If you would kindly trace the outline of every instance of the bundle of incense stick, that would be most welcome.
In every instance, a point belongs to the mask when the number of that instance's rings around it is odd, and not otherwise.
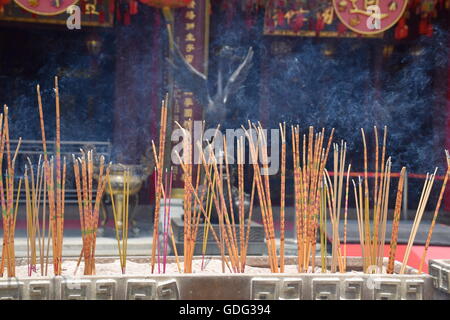
[[[410,235],[407,246],[404,256],[403,263],[400,270],[400,274],[404,274],[409,258],[414,241],[416,235],[423,215],[428,202],[429,197],[434,183],[435,177],[437,171],[437,167],[432,175],[428,174],[425,180],[420,199],[418,206]]]
[[[208,213],[204,212],[206,223],[210,228],[214,238],[219,247],[222,258],[222,271],[225,272],[225,266],[226,264],[229,270],[238,270],[237,262],[235,258],[236,251],[231,248],[230,239],[230,234],[231,228],[228,223],[228,228],[226,228],[226,221],[230,222],[230,220],[223,217],[225,216],[226,204],[224,208],[222,170],[219,171],[217,167],[217,160],[214,155],[211,148],[208,148],[209,152],[207,159],[201,149],[202,162],[204,166],[205,175],[207,179],[209,196],[219,217],[219,237],[215,232],[210,223],[211,211]],[[228,250],[229,255],[229,259],[232,264],[231,269],[226,256]],[[199,201],[198,205],[201,209],[203,203]],[[202,146],[198,146],[200,150]]]
[[[176,152],[184,173],[184,199],[183,203],[184,211],[184,248],[183,252],[184,256],[184,273],[192,273],[192,264],[195,248],[195,243],[199,227],[200,219],[203,214],[207,219],[206,223],[210,224],[209,218],[204,209],[203,203],[206,192],[205,188],[199,193],[201,170],[201,165],[199,164],[197,168],[197,172],[195,182],[195,186],[192,178],[193,168],[192,160],[193,160],[191,132],[191,128],[183,129],[177,121],[176,124],[182,129],[183,135],[183,158]],[[204,184],[211,181],[211,170],[207,163],[204,163],[205,167],[206,175],[203,180]],[[220,246],[217,236],[211,226],[212,233],[221,249],[221,254],[224,258],[223,246]]]
[[[154,142],[152,140],[152,146],[156,164],[154,178],[155,176],[155,190],[160,190],[163,198],[164,206],[163,234],[163,240],[162,247],[164,248],[163,259],[163,273],[165,273],[167,257],[168,247],[168,243],[169,233],[171,240],[178,269],[179,272],[181,272],[180,261],[179,263],[178,252],[176,246],[170,218],[171,198],[172,190],[173,172],[171,167],[170,178],[170,183],[167,182],[167,171],[166,173],[164,183],[158,185],[158,172],[159,160]],[[158,237],[157,242],[158,249],[160,251],[159,232],[157,236]],[[158,272],[160,272],[160,263],[158,262]],[[158,261],[159,261],[160,252],[158,250]],[[158,215],[160,214],[158,210]],[[159,216],[158,219],[159,222]]]
[[[82,156],[76,159],[72,154],[77,195],[80,220],[82,241],[83,245],[80,257],[83,256],[85,261],[84,268],[84,275],[95,275],[95,253],[99,216],[100,202],[104,192],[107,180],[106,178],[109,174],[109,166],[104,174],[104,157],[100,157],[100,162],[98,176],[97,193],[96,191],[94,206],[92,204],[94,199],[93,194],[94,164],[93,151],[88,151],[87,156],[81,149]],[[81,168],[81,177],[80,174],[80,166]]]
[[[36,271],[37,259],[37,251],[39,251],[39,257],[41,269],[41,275],[44,275],[44,262],[45,234],[41,232],[41,228],[39,216],[40,206],[43,189],[43,173],[42,158],[40,155],[36,171],[36,175],[34,174],[33,167],[31,160],[28,158],[28,165],[25,166],[25,171],[24,178],[25,184],[26,206],[27,236],[27,251],[29,270],[29,274],[31,277],[31,273]],[[43,231],[45,231],[45,209],[43,211]]]
[[[49,237],[52,236],[52,247],[54,271],[54,275],[61,275],[62,253],[64,225],[64,202],[65,197],[64,186],[66,167],[65,160],[61,170],[60,127],[60,104],[59,97],[58,78],[55,76],[55,88],[56,128],[55,157],[55,162],[52,157],[49,161],[47,150],[45,134],[45,128],[43,110],[39,84],[37,87],[37,91],[39,112],[43,147],[44,161],[44,175],[48,192],[47,193],[50,215],[49,219],[50,223]],[[56,161],[56,167],[53,166]]]
[[[379,145],[378,132],[376,127],[374,127],[375,143],[375,168],[372,222],[370,219],[370,207],[368,173],[368,160],[367,145],[364,130],[361,129],[364,151],[364,188],[362,184],[363,179],[359,178],[359,182],[357,185],[353,180],[358,223],[358,230],[360,234],[360,241],[363,253],[364,269],[365,272],[376,272],[375,267],[379,270],[382,268],[382,262],[384,255],[384,250],[386,230],[387,216],[389,205],[389,197],[391,170],[391,160],[389,157],[385,163],[386,151],[387,127],[384,128],[384,136],[382,149],[381,164],[379,157]],[[402,192],[398,192],[399,201],[401,202]],[[377,171],[380,166],[380,172]]]
[[[119,193],[122,199],[123,203],[119,208],[116,207],[113,194],[114,195],[109,174],[109,170],[107,170],[106,175],[106,180],[108,184],[109,192],[111,196],[111,201],[114,218],[115,228],[115,233],[117,242],[121,268],[122,274],[126,273],[127,252],[128,238],[129,205],[130,187],[130,172],[128,168],[124,168],[123,175],[123,189]],[[97,220],[98,218],[98,209],[97,211]],[[121,212],[117,211],[121,209]]]
[[[210,147],[206,153],[199,144],[201,162],[195,171],[192,162],[192,128],[182,128],[185,136],[182,156],[176,153],[183,169],[185,186],[184,201],[184,273],[192,272],[192,263],[197,235],[201,218],[205,220],[203,251],[204,256],[209,231],[220,249],[222,260],[222,271],[226,267],[232,272],[244,272],[245,268],[255,190],[258,196],[268,253],[269,264],[272,272],[284,272],[284,245],[286,162],[286,126],[280,124],[282,149],[281,156],[280,243],[278,256],[268,169],[267,137],[261,125],[249,123],[248,129],[243,128],[248,141],[253,170],[252,193],[250,211],[246,221],[244,206],[244,172],[245,144],[243,136],[238,142],[237,154],[238,162],[238,218],[235,222],[228,153],[226,137],[221,142],[223,147],[220,160]],[[333,179],[325,168],[334,132],[334,128],[325,144],[325,128],[316,134],[311,126],[301,142],[300,127],[292,126],[292,146],[295,212],[295,235],[297,242],[297,267],[299,272],[307,272],[310,266],[314,273],[316,238],[319,230],[322,250],[322,271],[326,272],[325,249],[327,236],[326,227],[329,213],[332,230],[331,272],[346,272],[346,237],[350,167],[348,166],[345,188],[344,215],[344,249],[341,244],[339,226],[344,193],[346,144],[334,145]],[[42,274],[44,269],[45,205],[44,201],[41,234],[39,218],[39,206],[42,190],[44,199],[48,199],[49,213],[48,241],[52,240],[54,272],[57,276],[61,274],[64,216],[64,187],[66,164],[61,165],[60,146],[60,113],[58,81],[55,77],[56,115],[56,132],[55,157],[48,158],[43,117],[43,110],[39,87],[37,87],[39,110],[44,155],[42,165],[38,164],[36,179],[30,160],[25,171],[25,192],[26,196],[29,273],[36,268],[38,250],[40,254]],[[383,267],[391,178],[391,159],[386,157],[387,128],[385,128],[380,157],[378,130],[374,127],[375,138],[373,200],[370,200],[368,157],[366,138],[362,128],[364,152],[364,178],[357,183],[353,182],[361,246],[365,272],[372,272],[371,266]],[[85,260],[85,274],[95,274],[95,248],[100,200],[107,182],[112,193],[108,172],[104,173],[104,162],[102,158],[95,202],[93,198],[93,165],[92,152],[74,161],[83,244],[82,255]],[[158,153],[153,142],[153,150],[156,162],[155,179],[156,200],[151,261],[152,273],[157,261],[159,273],[162,257],[163,273],[165,269],[169,234],[174,245],[170,222],[170,206],[171,186],[167,172],[164,177],[164,162],[167,113],[167,97],[161,108],[161,124]],[[7,108],[5,108],[5,117],[1,117],[0,166],[1,170],[5,145],[8,165],[4,189],[3,176],[0,180],[1,199],[3,212],[4,236],[2,262],[2,274],[6,263],[8,274],[14,274],[14,231],[15,227],[14,196],[14,162],[11,158],[8,127]],[[130,172],[125,168],[123,193],[124,205],[118,214],[113,198],[113,207],[122,273],[126,268]],[[411,249],[431,192],[436,172],[426,179],[405,255],[401,272],[405,271]],[[392,273],[396,250],[405,173],[404,167],[399,178],[387,272]],[[450,168],[450,163],[435,210],[421,262],[422,268],[446,185]],[[160,203],[164,198],[162,245],[159,240]],[[219,218],[219,234],[214,230],[210,221],[213,207]],[[123,223],[119,229],[119,216],[123,217]],[[48,262],[49,244],[47,246],[47,266]]]
[[[163,237],[162,245],[158,245],[158,259],[159,259],[160,255],[160,250],[162,251],[163,259],[162,263],[163,265],[162,269],[162,273],[166,273],[166,269],[168,250],[168,245],[170,226],[170,220],[171,198],[172,190],[173,174],[172,167],[170,173],[170,179],[168,174],[166,170],[165,174],[163,194],[164,211],[163,222]],[[159,260],[158,261],[158,272],[161,272],[160,268],[160,264]],[[176,251],[176,246],[174,246],[174,250]],[[176,258],[178,255],[176,252]]]
[[[161,111],[161,117],[159,137],[159,151],[157,156],[155,152],[155,156],[156,170],[155,174],[157,177],[157,181],[155,193],[155,200],[154,223],[153,238],[152,242],[151,265],[151,272],[153,273],[155,268],[157,243],[159,232],[159,221],[160,203],[162,195],[162,190],[161,188],[163,176],[163,171],[165,154],[165,143],[167,123],[168,96],[166,94],[166,99],[162,102]]]
[[[387,128],[384,128],[384,134],[381,160],[381,164],[379,161],[379,142],[377,128],[374,126],[375,142],[375,172],[373,202],[372,210],[370,210],[368,174],[368,159],[367,146],[364,132],[361,128],[364,148],[364,187],[360,176],[357,184],[353,180],[358,223],[364,268],[364,272],[373,273],[378,273],[383,272],[383,266],[384,250],[386,239],[386,230],[389,201],[391,169],[391,161],[389,157],[385,163]],[[386,273],[394,273],[394,263],[397,247],[398,231],[406,168],[402,167],[398,184],[389,254]],[[406,266],[419,225],[427,204],[435,178],[436,170],[432,175],[428,174],[423,188],[419,204],[405,254],[402,267],[399,273],[404,273]]]
[[[303,135],[302,147],[299,126],[292,126],[292,147],[295,200],[296,233],[299,272],[307,272],[310,266],[314,273],[316,238],[320,231],[322,271],[327,273],[326,256],[327,233],[326,228],[329,211],[332,233],[331,271],[347,272],[347,219],[351,165],[346,164],[346,144],[342,141],[340,145],[334,144],[333,180],[325,168],[334,132],[334,128],[325,144],[325,129],[315,134],[311,126],[307,135]],[[222,140],[223,151],[219,152],[213,140],[207,148],[208,152],[204,152],[201,143],[198,144],[202,166],[194,179],[193,175],[191,138],[191,128],[183,128],[177,123],[184,133],[183,157],[176,153],[184,173],[185,189],[184,207],[185,211],[184,235],[185,239],[184,253],[185,261],[184,272],[192,272],[192,260],[200,215],[205,219],[202,254],[204,260],[208,232],[212,233],[222,257],[222,271],[226,267],[232,272],[244,272],[248,239],[251,218],[245,228],[243,224],[243,165],[245,149],[243,139],[238,141],[238,175],[239,221],[235,221],[231,197],[225,197],[224,189],[230,192],[230,181],[224,182],[224,175],[229,176],[229,169],[226,138]],[[370,200],[368,157],[367,146],[364,130],[362,129],[364,152],[364,180],[360,176],[357,184],[353,180],[364,272],[375,272],[382,270],[387,226],[391,177],[391,160],[386,154],[387,129],[385,126],[381,150],[377,128],[374,126],[375,140],[375,152],[373,200]],[[272,272],[284,272],[284,229],[286,132],[285,125],[280,124],[282,149],[281,155],[280,254],[278,259],[268,175],[263,174],[268,170],[267,138],[261,126],[249,123],[248,129],[244,128],[245,136],[249,143],[249,151],[253,166],[252,203],[250,207],[250,219],[253,206],[255,188],[258,194],[268,253],[269,264]],[[389,255],[388,272],[393,272],[390,267],[395,255],[399,220],[406,171],[404,167],[399,176],[390,251]],[[411,247],[430,193],[435,174],[428,177],[419,207],[410,242]],[[215,232],[210,222],[213,206],[218,216],[219,234]],[[344,204],[343,245],[340,238],[339,224],[341,219],[342,202]],[[205,188],[199,189],[200,173],[203,168]],[[164,184],[156,182],[157,188],[164,191]],[[221,153],[225,162],[221,162],[216,155]],[[154,147],[155,160],[159,158]],[[440,200],[435,210],[439,210]]]
[[[339,266],[339,272],[345,272],[345,254],[343,254],[340,241],[339,229],[340,215],[341,210],[344,180],[344,172],[346,156],[346,144],[341,140],[341,145],[335,144],[333,145],[334,149],[334,174],[332,182],[327,170],[324,170],[324,181],[326,197],[328,203],[328,207],[330,215],[330,220],[332,224],[332,256],[331,271],[336,273],[336,267]],[[348,196],[348,192],[346,192],[345,211],[347,211]],[[343,228],[346,229],[346,223]],[[347,175],[347,183],[348,181],[348,173]],[[347,172],[349,173],[350,167]]]
[[[197,168],[197,172],[195,186],[192,178],[188,178],[192,170],[190,140],[190,131],[182,128],[184,135],[184,141],[183,158],[176,152],[184,173],[185,189],[185,201],[193,200],[191,207],[185,206],[184,223],[186,243],[184,247],[185,273],[192,272],[192,261],[200,219],[203,216],[207,230],[210,231],[221,253],[222,261],[222,272],[226,267],[232,272],[244,272],[249,239],[252,209],[250,210],[246,226],[243,201],[244,195],[243,188],[244,184],[243,177],[244,148],[243,141],[238,142],[238,179],[240,199],[239,210],[239,221],[235,222],[231,191],[230,173],[227,150],[227,142],[224,137],[221,152],[221,159],[216,158],[213,152],[214,148],[210,145],[205,149],[210,150],[206,156],[200,141],[197,145],[204,174],[203,185],[207,186],[199,190],[201,167]],[[210,220],[212,203],[214,204],[214,208],[218,215],[219,225],[219,235],[213,230]],[[205,210],[203,205],[206,193],[206,204],[210,207]],[[225,189],[228,189],[228,197],[225,197]],[[204,237],[204,247],[206,237]],[[215,142],[213,138],[212,145]]]
[[[298,196],[296,200],[297,210],[297,233],[299,252],[299,270],[306,270],[310,265],[314,268],[315,240],[320,218],[321,242],[325,244],[327,213],[328,208],[333,229],[332,244],[332,273],[338,267],[341,272],[346,272],[346,249],[342,250],[339,234],[340,211],[344,195],[344,179],[346,174],[347,180],[345,186],[344,247],[346,240],[350,164],[345,175],[346,145],[342,142],[334,145],[334,177],[333,182],[325,168],[326,160],[331,143],[331,136],[327,148],[322,148],[324,139],[324,129],[314,137],[313,129],[310,127],[308,138],[303,137],[303,161],[301,166],[299,130],[297,126],[293,131],[293,146],[295,177],[301,183],[296,183]],[[382,266],[387,223],[388,197],[390,188],[391,166],[390,157],[385,163],[386,129],[380,165],[377,149],[376,156],[376,170],[381,169],[375,176],[376,194],[374,198],[373,222],[365,207],[367,197],[363,197],[362,181],[357,189],[355,183],[355,193],[361,242],[366,271],[369,266]],[[219,219],[219,236],[213,234],[221,252],[223,262],[233,273],[243,269],[245,254],[242,244],[242,209],[240,209],[239,227],[237,229],[232,213],[232,206],[228,206],[223,192],[226,187],[223,182],[223,172],[229,173],[227,159],[224,166],[217,160],[211,147],[208,159],[199,146],[208,188],[202,189],[208,192],[206,204],[214,203]],[[269,263],[273,272],[278,272],[282,262],[278,263],[274,238],[274,226],[270,198],[270,186],[267,179],[262,173],[267,167],[267,154],[261,147],[267,147],[267,140],[260,125],[245,131],[250,144],[250,153],[254,160],[261,154],[262,168],[257,161],[252,161],[254,165],[254,180],[258,193],[268,249]],[[210,214],[203,207],[203,195],[198,192],[198,175],[195,188],[192,177],[185,180],[185,192],[191,196],[185,198],[185,202],[193,201],[190,208],[185,205],[188,213],[185,219],[185,255],[186,261],[185,272],[191,272],[189,264],[192,260],[192,254],[195,242],[199,213],[192,209],[198,206],[206,221],[209,229]],[[192,171],[191,164],[190,137],[183,140],[188,142],[184,147],[184,160],[177,154],[185,174],[185,179]],[[238,179],[239,193],[242,200],[242,167],[238,166]],[[397,203],[401,203],[403,179],[399,181]],[[238,160],[243,157],[242,142],[238,141]],[[223,153],[226,159],[227,142],[225,138],[223,144],[224,148]],[[256,144],[250,130],[255,130],[257,139]],[[367,150],[365,156],[365,169],[367,172]],[[184,129],[186,137],[191,135],[189,131]],[[399,212],[401,208],[398,204],[395,212]],[[365,144],[364,132],[362,140]],[[238,229],[241,236],[237,237]],[[366,227],[372,226],[372,231]],[[320,178],[324,175],[325,179]]]
[[[441,189],[435,210],[433,216],[431,224],[429,229],[425,246],[421,259],[419,267],[419,273],[423,272],[422,271],[425,260],[431,240],[432,235],[438,215],[442,201],[446,188],[448,180],[450,173],[450,154],[448,150],[445,150],[446,159],[447,163],[447,169]]]
[[[6,267],[8,277],[14,277],[16,264],[15,259],[14,239],[17,213],[22,179],[19,182],[15,207],[14,206],[14,188],[15,184],[14,180],[15,176],[15,161],[21,142],[20,138],[12,160],[11,157],[8,118],[8,108],[5,104],[3,114],[0,114],[0,196],[2,211],[3,233],[3,241],[1,261],[0,271],[0,275],[2,278]],[[5,146],[6,148],[6,161],[7,161],[5,177],[3,177],[3,160],[5,153]]]
[[[321,196],[325,197],[327,193],[323,193],[322,178],[334,133],[334,129],[331,131],[326,148],[324,149],[325,129],[318,133],[314,134],[314,127],[309,127],[308,137],[304,134],[303,139],[302,152],[300,148],[300,130],[298,126],[292,128],[292,149],[294,169],[294,184],[296,227],[296,232],[298,260],[298,271],[303,272],[307,271],[311,261],[312,270],[314,271],[315,263],[316,239],[318,222],[321,208],[322,208],[322,222],[324,224],[327,217],[323,215],[325,207],[321,203]],[[324,230],[322,224],[322,242],[324,239]]]
[[[269,259],[269,264],[272,272],[277,273],[279,272],[279,265],[275,237],[275,232],[271,200],[270,191],[270,186],[268,172],[268,167],[267,138],[260,124],[252,126],[256,133],[256,141],[253,140],[254,134],[249,131],[253,128],[249,122],[249,129],[244,131],[249,142],[250,155],[252,160],[254,172],[254,178],[256,185],[261,211],[264,228]],[[262,170],[260,169],[258,155],[261,154]]]

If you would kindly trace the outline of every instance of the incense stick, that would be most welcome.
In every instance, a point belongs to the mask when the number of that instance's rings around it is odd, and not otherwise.
[[[84,266],[84,275],[95,275],[95,254],[99,215],[99,211],[100,201],[103,196],[106,184],[106,180],[104,172],[104,157],[100,158],[97,188],[94,207],[92,206],[93,196],[92,198],[93,186],[93,152],[88,150],[87,159],[82,150],[82,157],[77,159],[72,154],[78,205],[80,220],[82,243],[83,243],[80,257],[84,256],[85,265]],[[109,166],[106,170],[106,176],[109,176]],[[80,178],[80,164],[82,169]],[[79,259],[77,267],[81,261]],[[65,160],[64,165],[65,168]]]
[[[448,180],[450,172],[450,155],[448,150],[445,150],[446,157],[447,163],[447,169],[441,189],[437,203],[435,209],[430,227],[428,233],[426,242],[422,256],[420,262],[419,269],[419,273],[423,273],[422,272],[423,267],[431,240],[432,235],[440,208],[444,193],[445,193],[446,187]]]
[[[61,149],[60,144],[60,104],[59,95],[58,78],[55,76],[55,86],[54,90],[55,94],[56,124],[56,140],[55,145],[56,167],[55,169],[53,167],[53,160],[49,163],[46,144],[45,133],[45,128],[42,103],[39,84],[37,88],[38,104],[41,130],[44,160],[44,174],[48,191],[47,194],[49,206],[49,221],[50,225],[49,234],[52,238],[54,273],[56,275],[61,275],[62,269],[61,270],[62,257],[64,218],[64,193],[62,188],[61,163],[61,159],[60,155]],[[54,188],[54,171],[56,169],[56,189]]]
[[[8,277],[15,277],[16,266],[14,242],[16,222],[22,177],[19,181],[17,192],[17,197],[14,196],[15,161],[20,146],[21,138],[20,139],[11,162],[11,154],[8,119],[8,108],[5,104],[4,108],[4,112],[0,117],[1,122],[0,127],[1,134],[0,139],[0,173],[2,173],[3,163],[4,149],[6,146],[6,156],[7,164],[5,180],[3,184],[3,174],[0,175],[0,195],[2,211],[3,231],[3,241],[1,263],[1,276],[3,276],[5,265],[6,267]],[[31,225],[29,231],[31,234]],[[15,209],[14,206],[14,200],[15,202]]]
[[[284,273],[285,265],[284,257],[285,235],[285,191],[286,169],[286,125],[284,122],[282,126],[280,123],[281,141],[282,145],[281,156],[281,187],[280,210],[280,273]]]
[[[109,193],[111,197],[111,202],[114,219],[115,232],[120,262],[122,274],[125,274],[125,258],[123,248],[122,241],[120,237],[120,230],[118,222],[118,213],[116,209],[114,198],[114,194],[112,188],[109,174],[107,174],[107,179],[109,191]]]
[[[152,242],[151,265],[151,272],[154,273],[156,248],[159,231],[158,232],[159,224],[159,220],[161,195],[161,191],[160,187],[162,184],[162,178],[164,162],[165,143],[165,139],[167,122],[167,106],[168,102],[167,99],[162,103],[161,110],[161,118],[159,138],[159,145],[158,162],[155,161],[158,170],[156,195],[155,200],[154,223],[153,238]]]
[[[254,196],[258,196],[270,270],[275,273],[285,271],[286,160],[286,123],[279,124],[281,132],[280,218],[279,227],[280,235],[279,252],[277,252],[270,180],[268,174],[269,164],[267,133],[259,122],[243,130],[248,141],[253,174],[250,210],[246,221],[244,202],[244,177],[245,145],[243,137],[237,141],[238,205],[234,207],[227,143],[235,143],[222,138],[224,162],[210,149],[206,154],[200,146],[200,162],[196,169],[192,163],[193,147],[191,141],[192,129],[190,121],[188,127],[182,129],[185,136],[183,157],[176,153],[184,173],[184,273],[191,273],[200,219],[204,217],[203,259],[206,253],[206,245],[210,231],[221,252],[222,270],[227,266],[230,272],[244,272],[250,235]],[[327,272],[326,257],[327,221],[329,213],[332,230],[331,272],[347,272],[347,229],[350,165],[348,167],[345,182],[346,154],[346,143],[333,144],[333,165],[328,172],[326,166],[334,132],[333,128],[325,147],[325,128],[318,132],[309,126],[301,141],[300,127],[291,126],[295,216],[295,235],[297,242],[297,268],[299,272],[315,271],[316,232],[320,235],[322,272]],[[39,85],[37,91],[44,160],[38,162],[36,177],[30,158],[25,166],[24,183],[26,202],[27,259],[29,276],[35,270],[39,251],[42,276],[44,272],[45,237],[48,237],[45,275],[48,268],[50,240],[52,244],[54,275],[61,275],[64,228],[66,163],[61,157],[61,132],[58,78],[55,76],[55,89],[56,131],[54,156],[48,159],[42,102]],[[364,179],[359,178],[353,185],[364,272],[374,265],[383,267],[384,250],[386,239],[392,164],[387,154],[387,128],[385,127],[381,148],[377,127],[374,127],[375,151],[369,154],[365,131],[361,129],[364,152]],[[83,246],[79,260],[84,259],[85,275],[95,275],[95,253],[100,201],[107,183],[112,198],[114,199],[108,168],[104,169],[104,158],[100,160],[97,189],[94,189],[94,159],[91,151],[73,160]],[[152,141],[155,164],[155,187],[156,197],[151,262],[152,274],[157,260],[158,272],[166,273],[169,236],[172,242],[178,267],[181,272],[170,219],[172,182],[172,171],[164,173],[165,144],[167,121],[167,98],[162,104],[158,152]],[[0,173],[6,168],[6,175],[0,177],[0,198],[4,231],[1,264],[1,276],[6,268],[8,276],[15,276],[14,238],[21,183],[20,179],[15,195],[15,165],[21,143],[21,138],[12,157],[9,134],[8,109],[5,105],[4,114],[0,115]],[[112,199],[113,212],[122,273],[126,273],[131,177],[130,168],[124,168],[122,189],[123,205],[117,207]],[[400,273],[405,272],[411,250],[435,180],[436,171],[426,177]],[[402,168],[398,185],[387,272],[393,274],[406,169]],[[436,205],[419,269],[421,273],[450,173],[450,162]],[[219,217],[219,236],[210,223],[213,209]],[[344,205],[343,247],[340,239],[340,227],[342,200]],[[161,198],[164,202],[161,243],[159,226]],[[369,184],[369,165],[371,169],[374,158],[374,181]],[[49,206],[48,229],[46,234],[46,202]],[[39,216],[42,189],[43,193],[42,220]],[[7,163],[3,167],[3,156]]]
[[[390,247],[388,264],[387,269],[387,274],[392,274],[394,271],[394,265],[397,246],[398,232],[400,217],[401,208],[403,193],[404,183],[406,171],[406,167],[403,167],[400,173],[400,177],[399,179],[397,191],[396,202],[394,212],[394,217],[392,227]]]
[[[407,265],[414,240],[422,217],[425,210],[434,181],[436,172],[437,172],[437,167],[433,174],[429,175],[428,173],[424,185],[420,199],[413,225],[408,242],[403,261],[400,271],[400,274],[404,274]]]

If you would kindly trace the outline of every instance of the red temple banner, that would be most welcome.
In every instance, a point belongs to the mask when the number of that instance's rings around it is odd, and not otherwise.
[[[320,37],[346,37],[351,38],[363,36],[366,37],[382,37],[383,33],[362,35],[352,31],[339,19],[334,9],[332,1],[326,0],[285,1],[283,0],[272,0],[267,3],[264,24],[264,35],[287,36]],[[352,2],[346,0],[340,1]]]
[[[209,21],[210,5],[209,0],[194,0],[186,7],[175,10],[175,26],[174,35],[175,41],[186,60],[198,71],[207,75],[208,48],[209,32]],[[174,93],[173,118],[172,128],[176,128],[175,121],[177,121],[185,128],[193,128],[193,121],[199,120],[203,120],[203,108],[195,98],[193,93],[181,90],[175,87]],[[174,166],[174,173],[173,184],[174,188],[182,188],[184,184],[183,180],[182,169],[178,166]]]
[[[81,1],[75,0],[15,0],[3,5],[0,11],[0,21],[27,22],[35,23],[58,24],[66,24],[69,15],[66,11],[71,5],[77,5],[80,9],[81,26],[96,26],[109,27],[113,26],[114,18],[114,1],[102,0],[85,0]]]

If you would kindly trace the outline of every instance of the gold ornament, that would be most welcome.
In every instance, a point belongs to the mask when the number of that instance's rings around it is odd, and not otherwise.
[[[389,5],[389,10],[392,11],[396,11],[398,7],[398,5],[396,1],[391,1]]]
[[[356,16],[358,15],[354,16],[350,19],[349,23],[350,21],[350,25],[354,27],[360,24],[360,20],[358,16]]]
[[[347,8],[347,6],[348,2],[345,0],[341,0],[343,1],[340,1],[338,5],[338,9],[340,12],[344,12]]]
[[[31,7],[35,7],[39,6],[39,0],[28,0],[28,2]]]

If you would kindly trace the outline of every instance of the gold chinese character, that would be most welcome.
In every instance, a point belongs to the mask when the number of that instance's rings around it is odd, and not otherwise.
[[[184,112],[184,117],[187,118],[191,118],[193,115],[193,109],[185,109]]]
[[[85,7],[85,14],[90,15],[99,15],[99,12],[95,9],[97,9],[97,0],[94,0],[93,3],[86,4]]]
[[[389,10],[392,11],[396,11],[398,7],[397,2],[393,1],[389,4]]]
[[[309,10],[305,10],[301,8],[298,10],[290,10],[286,13],[285,13],[284,17],[286,20],[287,24],[290,24],[293,18],[298,16],[309,12]],[[274,15],[272,18],[276,27],[278,24],[278,15]],[[303,21],[307,21],[307,19],[303,17]]]
[[[196,40],[195,36],[191,33],[188,33],[185,38],[185,41],[191,41],[195,42]]]
[[[323,13],[322,12],[322,17],[325,23],[329,25],[332,24],[333,21],[334,11],[333,7],[328,7],[330,8],[325,9]]]
[[[190,43],[188,44],[187,44],[185,48],[186,52],[190,53],[195,50],[195,48],[194,44]]]
[[[365,1],[364,5],[366,10],[367,10],[367,7],[373,5],[377,5],[378,7],[379,3],[379,0],[365,0],[364,3]]]
[[[191,120],[184,120],[183,123],[182,127],[186,129],[190,128]]]
[[[195,23],[186,23],[185,25],[185,29],[186,31],[193,30],[195,27]]]
[[[39,0],[29,0],[28,3],[31,7],[37,7],[39,4]],[[57,7],[59,7],[59,2],[56,2],[55,5]]]
[[[185,19],[186,18],[190,20],[194,20],[196,16],[194,12],[195,11],[187,11],[185,15]]]
[[[184,103],[183,103],[185,107],[190,107],[194,105],[193,100],[192,98],[188,97],[184,99]]]
[[[359,0],[350,0],[352,7],[349,12],[352,13],[362,14],[370,17],[373,14],[371,10],[368,10],[368,7],[373,5],[378,6],[379,6],[379,0],[364,0],[363,10],[359,8],[357,2]],[[382,13],[380,15],[380,19],[385,19],[388,15],[389,14]]]
[[[191,1],[189,5],[187,7],[191,9],[194,9],[196,6],[196,2],[195,1]]]
[[[192,63],[194,59],[194,55],[190,54],[186,55],[185,54],[185,58],[187,62],[191,64]]]

